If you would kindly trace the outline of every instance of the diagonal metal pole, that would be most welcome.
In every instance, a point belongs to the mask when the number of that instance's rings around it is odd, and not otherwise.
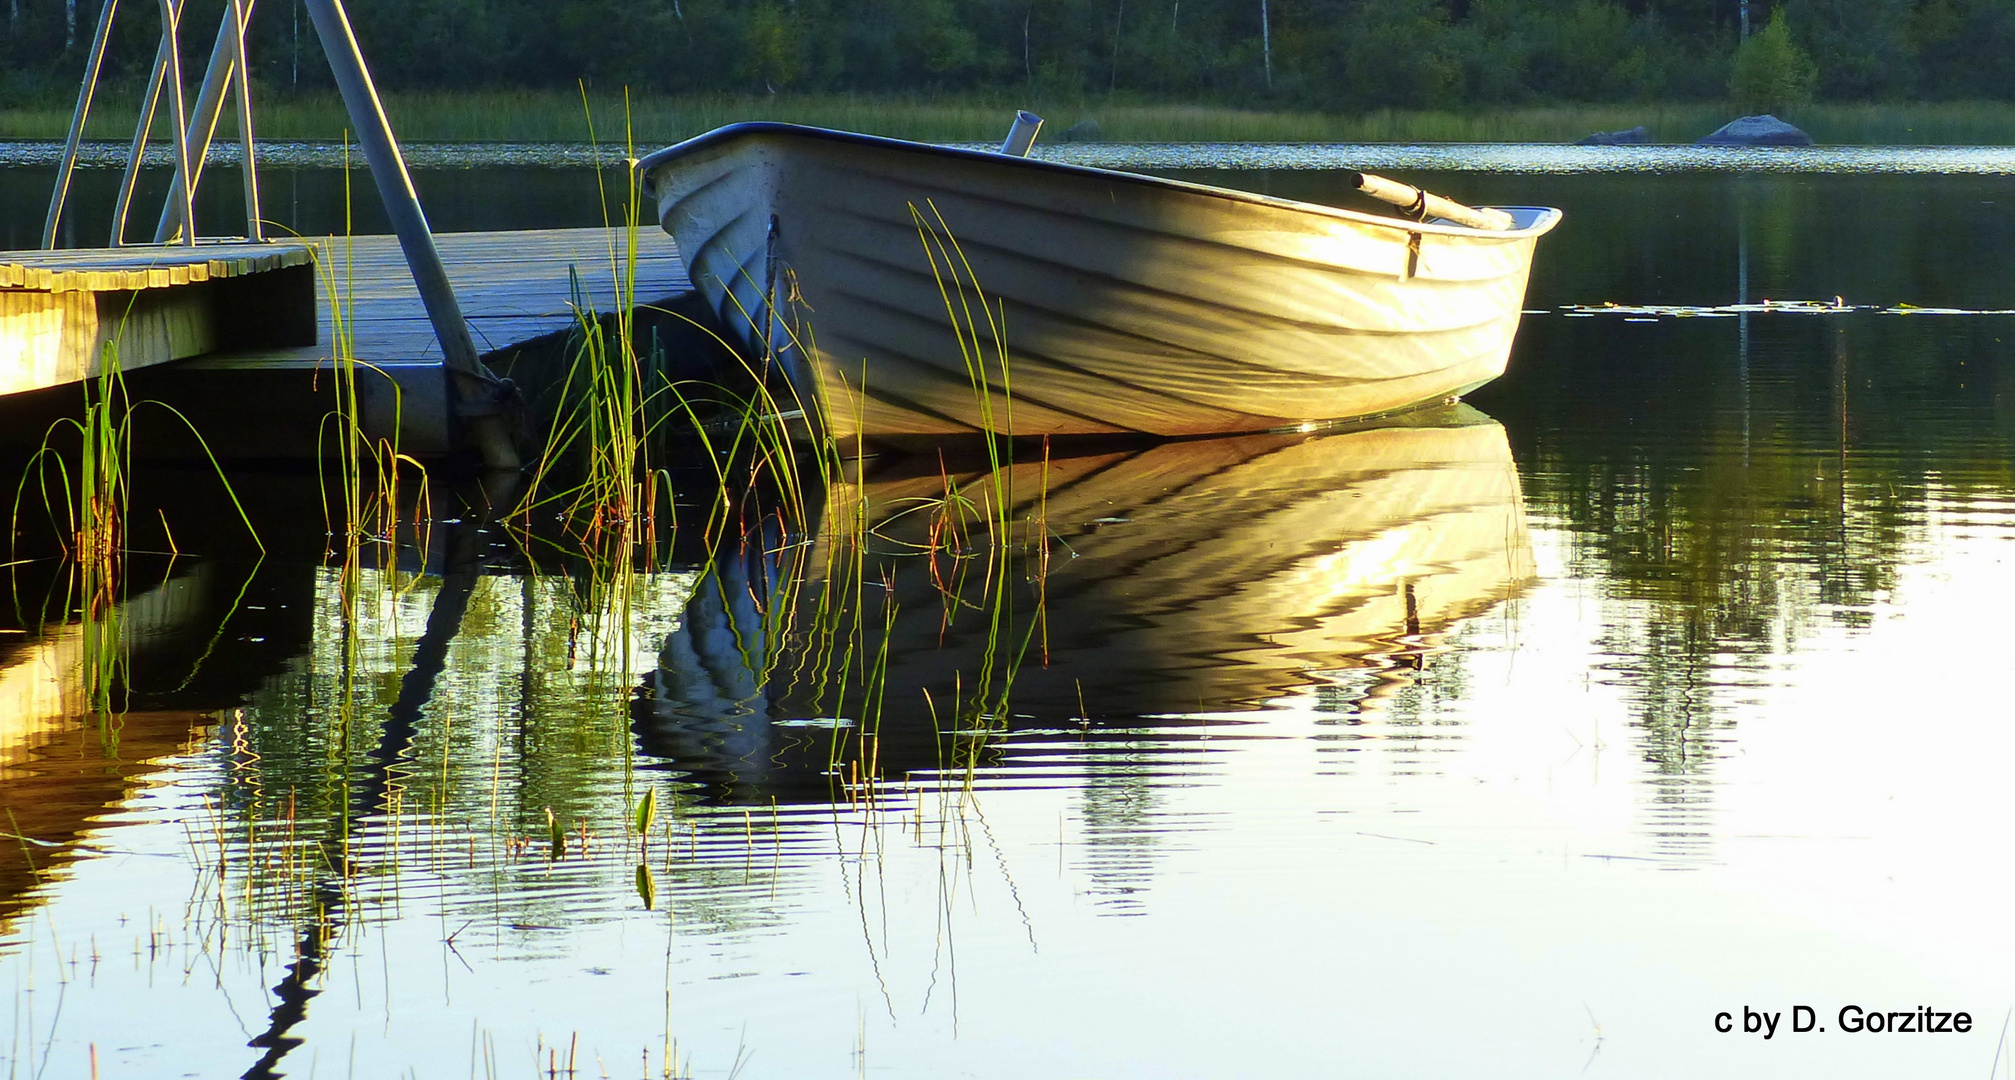
[[[86,69],[60,163],[41,239],[41,247],[45,250],[53,250],[67,192],[107,46],[117,0],[105,0],[100,12]]]
[[[231,21],[228,10],[220,20],[204,79],[188,118],[192,145],[190,188],[194,191],[199,189],[209,149],[223,110],[224,100],[236,72],[236,53]],[[172,193],[165,198],[153,241],[162,244],[176,238],[180,221],[178,204]],[[174,183],[180,185],[179,169]],[[246,3],[248,18],[251,2]]]
[[[482,365],[423,213],[407,169],[340,0],[304,0],[350,118],[436,334],[453,387],[458,414],[466,421],[468,433],[490,469],[516,469],[521,464],[502,417],[503,384]]]
[[[167,58],[166,78],[175,148],[179,165],[174,197],[179,199],[184,223],[183,240],[186,245],[195,245],[195,220],[193,206],[193,188],[189,171],[189,141],[182,83],[178,41],[180,0],[159,0],[163,23],[163,47]]]
[[[164,38],[159,46],[146,91],[142,99],[139,116],[114,209],[109,246],[118,247],[123,245],[125,228],[155,112],[161,97],[167,64],[167,42]]]
[[[234,55],[230,48],[230,26],[228,13],[220,22],[204,78],[189,116],[188,125],[193,150],[189,183],[192,192],[199,187],[208,152],[223,106],[224,95],[233,73]],[[169,191],[165,196],[153,239],[154,243],[165,243],[179,238],[178,228],[181,223],[179,199],[175,195],[184,179],[183,170],[178,163]]]
[[[232,0],[231,14],[235,29],[238,117],[241,151],[243,198],[247,224],[247,239],[255,241],[264,240],[259,201],[248,54],[246,40],[253,0]]]

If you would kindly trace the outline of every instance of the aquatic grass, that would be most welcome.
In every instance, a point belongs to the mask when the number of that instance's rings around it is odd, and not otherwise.
[[[967,716],[954,719],[961,729],[988,729],[1004,722],[1015,673],[1028,651],[1037,623],[1003,656],[1015,617],[1008,577],[1013,531],[1010,514],[1015,503],[1012,481],[1013,396],[1007,339],[1005,302],[990,302],[966,253],[935,203],[926,199],[925,207],[909,206],[974,395],[986,465],[978,511],[985,522],[988,541],[978,604],[965,599],[962,581],[947,594],[946,624],[960,603],[983,608],[987,619],[986,642],[975,684],[962,706]],[[955,497],[947,480],[943,508],[930,533],[932,552],[945,537],[963,538],[961,531],[943,526],[945,512],[965,513],[975,504]],[[1047,468],[1042,479],[1046,500]]]
[[[10,537],[17,546],[21,534],[21,511],[32,479],[45,514],[58,533],[59,551],[71,571],[62,616],[78,615],[82,624],[81,677],[88,710],[98,718],[108,751],[116,753],[117,714],[124,709],[113,700],[126,681],[128,668],[123,619],[134,447],[133,422],[139,406],[153,405],[181,422],[207,458],[231,504],[263,557],[263,544],[213,452],[189,418],[165,402],[132,400],[125,389],[118,342],[126,324],[121,320],[120,332],[100,346],[96,373],[83,381],[83,416],[55,420],[27,462],[17,482],[10,517]],[[58,446],[66,432],[76,434],[77,458],[73,469]]]
[[[831,406],[865,409],[863,396],[820,356],[813,323],[804,317],[788,267],[777,267],[729,292],[729,319],[743,319],[763,344],[752,350],[730,348],[718,330],[679,312],[663,313],[694,326],[733,359],[726,378],[669,380],[637,347],[632,254],[643,212],[633,174],[618,224],[605,187],[602,198],[616,300],[612,313],[595,311],[575,269],[575,353],[561,380],[560,404],[531,467],[531,484],[510,520],[526,549],[558,554],[581,570],[566,576],[583,626],[619,637],[629,633],[628,586],[638,558],[655,559],[657,510],[672,500],[671,472],[655,463],[659,444],[684,436],[707,471],[689,528],[700,552],[696,589],[723,621],[721,640],[758,686],[796,687],[822,716],[859,716],[860,725],[831,724],[828,758],[842,801],[873,791],[880,777],[879,728],[898,608],[894,566],[871,554],[877,515],[861,488],[842,480],[849,455],[857,472],[866,447],[839,437],[862,426],[832,423]],[[987,652],[975,677],[962,681],[956,731],[996,722],[1029,635],[1004,659],[1014,615],[1008,572],[1012,533],[1006,438],[989,437],[985,482],[954,488],[915,510],[936,516],[924,544],[949,626],[962,606],[989,619]],[[985,426],[1004,433],[1014,427],[1004,308],[987,297],[944,217],[928,204],[911,208]],[[612,700],[635,689],[626,670],[613,673]],[[626,151],[634,151],[634,116],[626,116]],[[637,818],[623,826],[643,839],[646,826]],[[593,101],[581,95],[593,141]],[[819,515],[826,519],[816,543],[807,540]],[[547,522],[558,522],[562,537],[543,538]],[[625,784],[627,807],[642,805]]]
[[[315,774],[315,827],[302,837],[296,816],[299,782],[287,791],[289,851],[279,874],[262,877],[256,861],[243,869],[249,905],[256,889],[282,894],[289,919],[307,920],[301,965],[277,993],[282,1000],[306,993],[307,958],[328,949],[343,933],[356,880],[371,872],[399,873],[397,861],[381,871],[366,870],[357,852],[359,818],[386,812],[395,852],[405,817],[405,794],[417,769],[396,744],[399,703],[385,701],[368,659],[382,648],[399,649],[399,640],[366,639],[365,624],[413,599],[422,575],[398,572],[396,552],[405,535],[423,552],[429,549],[433,515],[431,477],[425,464],[401,449],[402,390],[386,371],[356,356],[353,324],[355,288],[351,176],[344,170],[344,228],[341,237],[319,238],[308,245],[329,306],[331,408],[322,417],[316,433],[317,483],[330,544],[323,557],[335,589],[329,616],[333,654],[325,709],[328,721]],[[364,379],[381,378],[390,396],[389,432],[374,435],[366,424]],[[265,800],[254,769],[246,778],[249,821]],[[374,741],[363,736],[368,721],[382,711],[385,734]],[[276,1038],[267,1066],[285,1052],[285,1043]],[[282,1010],[275,1010],[276,1031],[285,1031]]]
[[[577,268],[570,268],[571,302],[575,316],[576,352],[559,391],[563,411],[548,433],[546,445],[534,467],[533,482],[518,513],[528,521],[533,510],[548,502],[565,502],[561,513],[580,542],[599,555],[621,552],[617,561],[627,561],[630,551],[650,533],[655,521],[655,474],[649,467],[650,400],[655,393],[635,343],[635,306],[636,242],[641,211],[640,198],[633,182],[623,204],[620,233],[612,222],[603,170],[595,170],[608,245],[609,269],[615,289],[614,310],[605,317],[595,309]],[[581,455],[573,486],[553,494],[543,490],[570,450],[578,447]],[[590,140],[599,156],[592,109],[583,87],[581,101]],[[626,134],[624,160],[634,162],[634,143]]]
[[[561,377],[556,410],[530,468],[524,495],[509,512],[509,526],[538,576],[545,558],[560,558],[560,590],[570,611],[569,657],[585,639],[588,720],[606,732],[623,765],[623,831],[635,834],[640,846],[633,882],[646,907],[655,906],[655,884],[647,867],[649,828],[656,806],[656,790],[635,791],[634,742],[628,737],[629,707],[638,675],[633,661],[640,568],[658,565],[661,542],[676,538],[678,518],[667,515],[668,535],[659,535],[660,514],[674,504],[672,473],[654,460],[677,393],[663,374],[664,356],[654,341],[648,351],[639,347],[636,295],[637,248],[643,209],[633,175],[614,207],[601,169],[596,172],[613,294],[612,311],[598,311],[578,267],[569,268],[574,322],[571,359]],[[602,146],[595,125],[595,103],[582,86],[575,110],[599,161]],[[625,101],[623,159],[634,166],[635,145]],[[555,852],[563,848],[549,809],[548,829]],[[548,522],[558,522],[559,537],[548,535]]]
[[[859,411],[850,425],[832,423],[831,407],[865,408],[865,396],[818,353],[812,323],[801,316],[787,267],[777,281],[754,282],[763,308],[749,311],[731,290],[732,312],[768,341],[757,356],[735,351],[745,392],[714,385],[674,385],[678,403],[699,434],[720,485],[708,519],[707,559],[718,561],[715,526],[732,516],[739,517],[738,547],[762,552],[775,583],[759,608],[761,628],[732,626],[746,666],[762,685],[790,686],[817,716],[858,717],[858,726],[831,724],[827,755],[837,803],[872,799],[879,784],[881,717],[890,687],[889,667],[899,609],[897,579],[924,573],[940,601],[946,630],[967,611],[987,621],[978,671],[960,675],[951,713],[939,728],[970,744],[960,759],[976,760],[982,733],[1003,723],[1014,673],[1036,638],[1038,623],[1017,638],[1009,568],[1015,551],[1010,464],[1013,403],[1005,304],[988,297],[949,222],[928,202],[909,207],[921,250],[934,278],[985,435],[975,436],[986,461],[977,481],[957,484],[941,469],[942,493],[875,507],[866,487],[847,478],[861,473],[865,441],[838,433],[864,430]],[[809,523],[807,491],[823,490],[819,541],[808,548],[785,539]],[[806,417],[811,441],[793,445],[785,425],[774,421],[788,408]],[[896,527],[920,514],[921,538],[906,542]],[[778,353],[787,348],[800,357],[798,378],[783,371]],[[784,501],[774,511],[747,510],[762,506],[767,493]],[[702,588],[726,587],[709,566]],[[754,524],[768,517],[775,535]],[[745,472],[730,471],[747,454]],[[725,408],[703,414],[702,402]]]
[[[589,569],[586,606],[617,628],[619,654],[628,657],[628,603],[638,550],[652,563],[656,561],[658,507],[672,502],[670,473],[651,465],[650,440],[662,417],[661,358],[654,349],[647,357],[636,345],[636,251],[641,211],[640,196],[633,181],[622,204],[620,232],[612,217],[602,171],[596,173],[608,245],[609,271],[614,283],[614,310],[606,315],[596,310],[576,268],[570,268],[575,326],[575,354],[559,389],[560,410],[533,465],[525,496],[511,516],[521,519],[523,536],[532,537],[534,511],[556,506],[564,530],[577,543]],[[592,104],[583,85],[578,105],[599,157]],[[635,161],[626,108],[625,161]],[[564,471],[565,486],[554,486]]]
[[[340,261],[331,237],[308,245],[330,305],[330,369],[334,406],[322,419],[317,435],[317,475],[328,534],[339,539],[346,580],[355,582],[363,548],[373,542],[396,544],[405,504],[401,494],[401,474],[407,470],[417,475],[411,524],[424,531],[432,520],[430,475],[424,463],[400,450],[399,437],[403,419],[403,392],[387,371],[356,356],[353,318],[355,290],[351,174],[344,170],[344,228]],[[366,373],[382,379],[392,397],[388,434],[373,438],[367,430],[359,378]],[[330,490],[330,469],[332,462],[337,486],[333,501]]]

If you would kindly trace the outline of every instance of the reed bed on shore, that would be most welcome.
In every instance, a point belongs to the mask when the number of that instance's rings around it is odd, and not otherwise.
[[[629,102],[632,136],[639,144],[667,144],[737,120],[779,120],[927,141],[989,142],[1001,138],[1016,108],[1031,108],[1047,118],[1046,136],[1053,140],[1082,120],[1096,120],[1101,140],[1135,142],[1572,142],[1592,132],[1647,126],[1659,142],[1692,142],[1742,113],[1728,102],[1566,104],[1428,111],[1383,109],[1354,114],[1128,99],[1060,100],[1004,95],[967,95],[927,98],[860,95],[721,95],[641,96]],[[412,142],[579,142],[582,132],[580,99],[571,93],[537,90],[390,93],[385,105],[403,139]],[[1813,103],[1784,115],[1823,143],[1882,145],[2015,144],[2015,102],[1968,101],[1900,103]],[[269,140],[338,140],[350,124],[340,99],[333,94],[296,96],[262,95],[258,134]],[[0,139],[61,139],[69,121],[69,104],[55,100],[0,109]],[[97,139],[129,139],[136,117],[131,95],[108,91],[95,111],[87,135]],[[625,106],[621,97],[597,96],[591,106],[605,115]],[[217,138],[228,139],[233,118],[226,116]]]

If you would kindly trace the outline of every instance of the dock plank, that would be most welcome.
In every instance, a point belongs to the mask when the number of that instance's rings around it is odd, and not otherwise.
[[[296,443],[314,434],[325,401],[339,315],[351,341],[353,355],[383,374],[360,381],[369,426],[398,434],[409,453],[442,454],[452,446],[453,401],[439,345],[395,236],[305,237],[270,245],[206,244],[195,249],[154,246],[76,251],[0,253],[0,299],[19,281],[64,279],[70,288],[147,288],[165,297],[186,289],[222,287],[210,277],[254,272],[278,258],[290,260],[286,274],[312,275],[316,326],[310,346],[304,301],[301,332],[290,344],[238,345],[222,339],[208,352],[160,364],[151,371],[145,393],[173,402],[185,412],[208,411],[205,428],[242,434],[240,452],[255,455],[301,453]],[[629,240],[620,230],[574,229],[436,234],[435,241],[480,355],[498,371],[525,379],[524,356],[552,353],[551,340],[576,325],[576,302],[606,316],[616,311]],[[635,232],[634,303],[674,309],[693,295],[691,284],[673,239],[655,227]],[[238,320],[229,305],[218,308],[219,324],[227,328]],[[290,401],[286,409],[248,407],[252,401]],[[248,324],[259,316],[245,309]]]
[[[611,248],[620,260],[627,251],[627,238],[600,228],[437,234],[435,240],[465,316],[478,334],[478,350],[496,352],[572,327],[575,317],[572,270],[577,270],[583,297],[595,311],[613,312],[618,300],[616,274],[611,268]],[[439,356],[439,349],[395,236],[373,235],[313,240],[320,261],[321,340],[314,350],[330,359],[336,310],[330,292],[341,302],[358,360],[400,362]],[[661,303],[684,296],[692,289],[674,242],[660,229],[637,230],[634,298],[641,303]],[[297,363],[302,349],[273,350],[274,361]],[[257,361],[254,356],[232,355],[230,367]],[[192,365],[222,362],[222,357],[190,361]]]
[[[56,292],[94,292],[167,288],[210,280],[248,275],[307,263],[311,257],[306,245],[290,243],[264,244],[207,241],[194,245],[132,245],[119,248],[0,252],[0,288]]]

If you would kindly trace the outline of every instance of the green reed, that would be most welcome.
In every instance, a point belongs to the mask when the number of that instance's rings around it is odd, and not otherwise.
[[[637,249],[644,209],[634,176],[614,209],[601,168],[596,175],[608,246],[606,271],[613,290],[612,311],[599,311],[578,267],[570,270],[575,321],[573,353],[558,390],[559,407],[530,470],[524,495],[510,515],[526,548],[559,553],[581,572],[566,575],[564,590],[572,610],[569,656],[585,641],[591,716],[620,748],[624,770],[625,830],[646,838],[656,798],[649,790],[640,800],[634,789],[634,745],[628,737],[628,703],[635,690],[636,601],[644,579],[638,566],[655,567],[658,558],[660,509],[673,503],[671,473],[654,462],[653,443],[662,437],[670,393],[658,348],[639,349],[637,323]],[[576,110],[600,159],[594,107],[583,85]],[[655,905],[655,882],[641,859],[635,869],[636,886],[647,907]],[[566,851],[558,820],[548,808],[549,852],[557,859]],[[635,142],[625,101],[623,159],[635,164]],[[558,520],[562,541],[542,543],[544,521]]]
[[[960,536],[957,517],[976,510],[987,531],[979,603],[968,602],[958,584],[939,588],[948,601],[947,622],[957,606],[977,606],[987,617],[986,649],[965,706],[976,727],[989,727],[1004,719],[1015,673],[1028,646],[1027,637],[1003,657],[1014,620],[1009,560],[1014,546],[1011,515],[1015,500],[1010,474],[1013,403],[1004,303],[989,302],[971,263],[936,204],[927,200],[923,209],[911,204],[910,212],[928,258],[974,394],[974,406],[984,430],[983,445],[987,467],[977,506],[953,491],[948,481],[944,500],[931,533],[933,568],[939,538]]]
[[[121,608],[124,598],[134,450],[134,418],[139,405],[153,405],[181,422],[204,452],[245,528],[263,555],[263,545],[214,454],[192,422],[172,406],[153,400],[133,402],[125,391],[117,334],[101,345],[96,373],[84,379],[82,416],[57,420],[46,432],[19,479],[11,513],[10,535],[21,536],[21,510],[32,479],[46,515],[57,531],[61,556],[70,568],[63,615],[82,619],[82,683],[89,710],[100,718],[101,728],[120,710],[113,700],[126,679],[127,663]],[[78,452],[73,464],[62,452],[65,433],[75,433]],[[163,527],[172,549],[174,539],[163,516]]]
[[[603,171],[595,170],[608,243],[608,271],[614,287],[613,311],[599,312],[576,267],[571,269],[576,348],[559,390],[560,411],[534,464],[526,495],[515,512],[530,536],[535,511],[555,512],[588,560],[594,585],[617,605],[626,603],[638,551],[655,552],[658,505],[670,502],[669,473],[651,466],[650,442],[664,389],[657,352],[641,353],[636,342],[636,251],[642,211],[640,194],[633,179],[619,209],[620,226],[611,212]],[[591,144],[600,151],[585,87],[581,99]],[[634,141],[628,130],[626,111],[625,160],[634,162]],[[622,626],[626,609],[608,612]]]
[[[805,369],[799,379],[784,378],[772,353],[743,359],[744,397],[718,387],[676,388],[714,462],[752,460],[738,488],[726,466],[716,466],[720,487],[708,528],[741,506],[744,541],[773,556],[776,585],[762,610],[760,632],[736,632],[738,641],[760,641],[764,653],[743,658],[760,683],[787,685],[819,715],[858,718],[858,727],[832,726],[828,770],[849,801],[873,797],[880,777],[881,723],[900,608],[897,583],[927,574],[946,630],[959,618],[985,619],[985,647],[976,671],[961,675],[951,707],[935,726],[957,733],[958,759],[972,765],[990,732],[1002,723],[1014,675],[1036,633],[1036,622],[1018,636],[1010,570],[1017,549],[1010,450],[1013,404],[1005,305],[988,298],[969,259],[933,203],[909,208],[943,303],[981,427],[985,465],[979,479],[958,484],[945,474],[940,495],[877,505],[860,482],[862,444],[842,447],[833,430],[863,430],[863,415],[837,426],[823,410],[851,400],[860,409],[864,397],[819,356],[811,327],[792,306],[776,305],[776,326]],[[748,504],[761,502],[750,479],[766,472],[773,483],[761,486],[782,502],[771,516],[785,535],[810,525],[808,492],[817,485],[823,517],[816,544],[777,543],[748,529]],[[812,444],[794,446],[776,417],[792,405],[811,418]],[[771,325],[772,312],[739,312],[757,328]],[[709,425],[697,406],[702,397],[718,406]],[[809,381],[818,398],[807,402],[798,389]],[[701,587],[723,588],[718,576],[709,574]]]
[[[636,565],[657,558],[660,512],[672,502],[672,473],[657,462],[665,441],[684,436],[708,472],[698,480],[699,512],[687,523],[702,554],[697,583],[728,613],[732,646],[757,684],[800,687],[823,715],[860,717],[857,731],[835,725],[829,752],[837,775],[867,782],[879,772],[879,726],[897,614],[894,565],[871,555],[878,511],[845,476],[849,455],[856,471],[865,448],[841,443],[828,408],[864,399],[821,359],[814,329],[795,302],[788,270],[759,288],[759,308],[729,310],[754,328],[763,345],[753,352],[730,348],[714,329],[684,318],[734,359],[726,378],[673,381],[662,372],[662,356],[638,348],[634,251],[644,212],[634,175],[618,211],[602,192],[614,310],[599,312],[575,270],[575,346],[560,386],[560,406],[531,468],[527,494],[510,516],[523,543],[579,559],[580,575],[570,577],[584,631],[627,664]],[[1015,531],[1005,436],[987,435],[985,480],[927,501],[935,523],[924,543],[948,623],[970,609],[987,620],[986,651],[973,678],[961,682],[954,730],[997,724],[1033,630],[1017,639],[1009,567]],[[938,284],[983,427],[997,434],[1014,429],[1005,308],[985,295],[972,265],[934,204],[911,208],[919,239]],[[731,553],[772,563],[763,594],[737,609],[720,562]],[[611,704],[631,691],[634,674],[625,668],[611,674]],[[624,150],[634,151],[635,116],[626,108]],[[564,535],[558,543],[539,538],[554,521]],[[593,108],[582,94],[593,141]],[[818,543],[792,541],[817,529]],[[796,356],[795,378],[780,352]],[[682,527],[667,515],[668,534]]]
[[[431,477],[426,465],[400,448],[404,394],[389,372],[357,356],[354,323],[355,276],[352,171],[344,169],[344,227],[341,236],[318,239],[309,246],[329,305],[331,406],[317,430],[317,477],[330,547],[324,554],[335,579],[334,629],[333,730],[321,767],[320,826],[306,843],[314,857],[301,865],[307,877],[293,880],[322,890],[308,907],[317,911],[337,903],[356,869],[353,859],[354,815],[374,809],[357,807],[358,763],[366,725],[382,707],[368,671],[367,657],[380,643],[366,640],[364,626],[386,608],[394,608],[419,586],[419,576],[402,577],[396,570],[396,551],[404,534],[423,552],[428,550],[432,515]],[[373,431],[366,405],[374,392],[390,395],[383,431]],[[385,783],[388,806],[397,806],[402,784],[389,771]],[[387,568],[379,574],[366,571],[373,564]],[[349,148],[346,130],[343,149],[347,163]]]
[[[430,520],[431,486],[425,465],[399,448],[404,406],[398,382],[381,368],[357,358],[353,320],[355,288],[351,172],[344,169],[344,232],[341,237],[323,239],[309,246],[330,305],[333,407],[323,418],[317,440],[318,478],[328,533],[341,544],[339,555],[347,588],[355,589],[365,547],[373,543],[396,544],[402,518],[402,474],[410,472],[415,478],[413,525],[421,528]],[[361,376],[377,376],[392,398],[387,432],[375,436],[368,430]],[[335,473],[332,499],[330,465]]]
[[[981,428],[984,472],[970,483],[955,483],[947,473],[940,495],[875,506],[865,486],[851,481],[862,472],[862,440],[843,447],[833,430],[862,431],[864,415],[837,426],[825,410],[847,401],[862,409],[865,398],[835,368],[822,362],[812,328],[790,304],[771,303],[772,311],[736,311],[757,329],[774,324],[805,369],[799,379],[786,378],[768,347],[759,358],[740,357],[743,395],[715,386],[673,388],[713,462],[749,461],[738,481],[724,464],[715,466],[719,489],[708,519],[708,558],[714,558],[716,529],[734,508],[761,502],[754,479],[768,474],[762,489],[781,502],[773,515],[784,534],[811,526],[810,493],[819,492],[823,519],[817,544],[784,544],[774,551],[777,586],[762,610],[762,632],[736,638],[760,640],[766,652],[744,658],[761,683],[792,684],[819,715],[858,717],[857,729],[834,725],[828,750],[830,771],[849,798],[872,797],[880,778],[881,721],[900,606],[897,582],[917,573],[927,574],[946,629],[963,617],[985,619],[984,648],[976,671],[963,674],[938,728],[956,732],[957,756],[968,768],[978,761],[988,733],[1003,723],[1014,678],[1041,626],[1047,544],[1035,558],[1036,618],[1019,632],[1011,569],[1018,550],[1009,432],[1013,432],[1013,391],[1005,304],[989,298],[950,224],[933,203],[908,208],[942,301]],[[793,445],[786,426],[774,420],[789,410],[809,417],[810,445]],[[1046,491],[1039,493],[1028,532],[1046,537]],[[708,575],[702,587],[721,588],[718,576]],[[799,388],[809,383],[817,398],[809,401]],[[702,400],[717,407],[703,414]]]

